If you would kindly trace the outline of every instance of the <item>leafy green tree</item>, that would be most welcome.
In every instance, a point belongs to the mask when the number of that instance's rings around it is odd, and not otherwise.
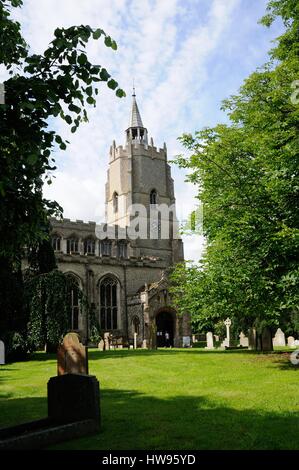
[[[100,28],[94,29],[87,25],[73,26],[69,28],[57,28],[54,33],[54,38],[43,54],[32,54],[21,33],[21,25],[11,17],[11,10],[22,6],[22,0],[0,0],[0,64],[4,65],[9,73],[9,78],[4,82],[5,92],[5,103],[0,104],[0,292],[0,308],[2,317],[0,335],[6,330],[11,318],[16,318],[22,314],[15,311],[23,304],[20,296],[17,303],[14,298],[21,292],[15,290],[15,281],[20,275],[21,261],[24,246],[30,247],[40,243],[47,237],[44,228],[50,215],[61,215],[62,208],[55,202],[44,199],[42,193],[43,179],[51,184],[51,174],[56,169],[52,151],[56,149],[65,150],[68,143],[49,125],[59,118],[66,122],[71,128],[72,133],[76,132],[81,123],[88,120],[86,109],[88,105],[95,106],[98,86],[102,81],[121,98],[126,95],[103,66],[91,64],[86,53],[86,46],[89,40],[103,39],[105,45],[113,50],[117,49],[116,42]]]
[[[260,333],[265,326],[276,327],[289,319],[298,312],[299,288],[299,203],[299,179],[298,130],[299,100],[294,99],[294,84],[299,76],[299,6],[296,0],[274,0],[269,2],[266,15],[260,22],[269,27],[276,17],[281,17],[285,26],[285,33],[278,38],[274,49],[270,51],[269,62],[248,77],[238,93],[223,103],[223,109],[228,111],[230,125],[220,124],[213,128],[207,128],[193,135],[182,135],[181,142],[192,154],[190,158],[178,157],[177,161],[180,166],[191,170],[189,180],[199,187],[199,196],[204,206],[204,233],[207,239],[207,248],[200,272],[195,278],[201,307],[200,314],[201,321],[214,315],[216,319],[231,316],[243,328],[254,324]]]

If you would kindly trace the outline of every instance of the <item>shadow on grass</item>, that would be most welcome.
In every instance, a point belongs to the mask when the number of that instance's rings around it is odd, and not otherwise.
[[[201,396],[174,396],[164,399],[141,394],[132,390],[114,390],[106,389],[101,392],[102,424],[101,432],[93,436],[66,442],[51,448],[76,449],[91,449],[118,450],[147,449],[152,450],[167,449],[172,450],[197,449],[298,449],[299,415],[295,413],[289,414],[265,412],[261,410],[238,410],[218,403]],[[35,398],[11,399],[1,403],[1,426],[5,426],[41,418],[46,416],[46,398]]]

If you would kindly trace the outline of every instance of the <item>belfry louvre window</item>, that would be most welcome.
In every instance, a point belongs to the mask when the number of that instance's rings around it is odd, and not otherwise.
[[[150,194],[150,204],[156,205],[157,203],[157,191],[154,189],[153,189]]]
[[[78,251],[78,239],[74,238],[69,238],[67,241],[67,253],[69,254],[73,252],[73,253],[77,253]]]
[[[117,304],[117,282],[115,279],[108,277],[103,280],[100,285],[100,318],[101,328],[105,330],[110,330],[117,329],[117,315],[118,311]]]

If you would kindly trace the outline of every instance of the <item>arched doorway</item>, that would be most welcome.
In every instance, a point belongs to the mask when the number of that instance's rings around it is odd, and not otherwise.
[[[174,319],[172,313],[164,310],[158,313],[156,317],[157,337],[157,347],[172,347],[174,339]]]

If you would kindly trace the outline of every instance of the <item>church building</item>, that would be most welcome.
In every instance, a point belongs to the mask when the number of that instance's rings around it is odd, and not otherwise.
[[[165,143],[162,149],[155,147],[152,139],[148,140],[148,133],[142,122],[134,90],[129,125],[125,132],[126,142],[124,146],[116,146],[115,140],[110,148],[110,155],[106,186],[106,222],[99,227],[95,222],[72,221],[65,218],[61,220],[51,219],[51,238],[59,270],[72,277],[80,289],[85,293],[98,321],[102,334],[109,332],[116,338],[122,338],[127,342],[132,342],[137,332],[137,346],[151,348],[167,346],[181,347],[189,344],[191,332],[190,318],[188,314],[181,316],[177,315],[168,290],[168,271],[174,264],[183,261],[183,244],[177,233],[174,188],[170,167],[167,161],[167,149]],[[89,323],[85,315],[81,313],[78,295],[71,295],[72,331],[78,331],[84,342],[89,340]],[[144,228],[140,236],[133,236],[139,229]]]

